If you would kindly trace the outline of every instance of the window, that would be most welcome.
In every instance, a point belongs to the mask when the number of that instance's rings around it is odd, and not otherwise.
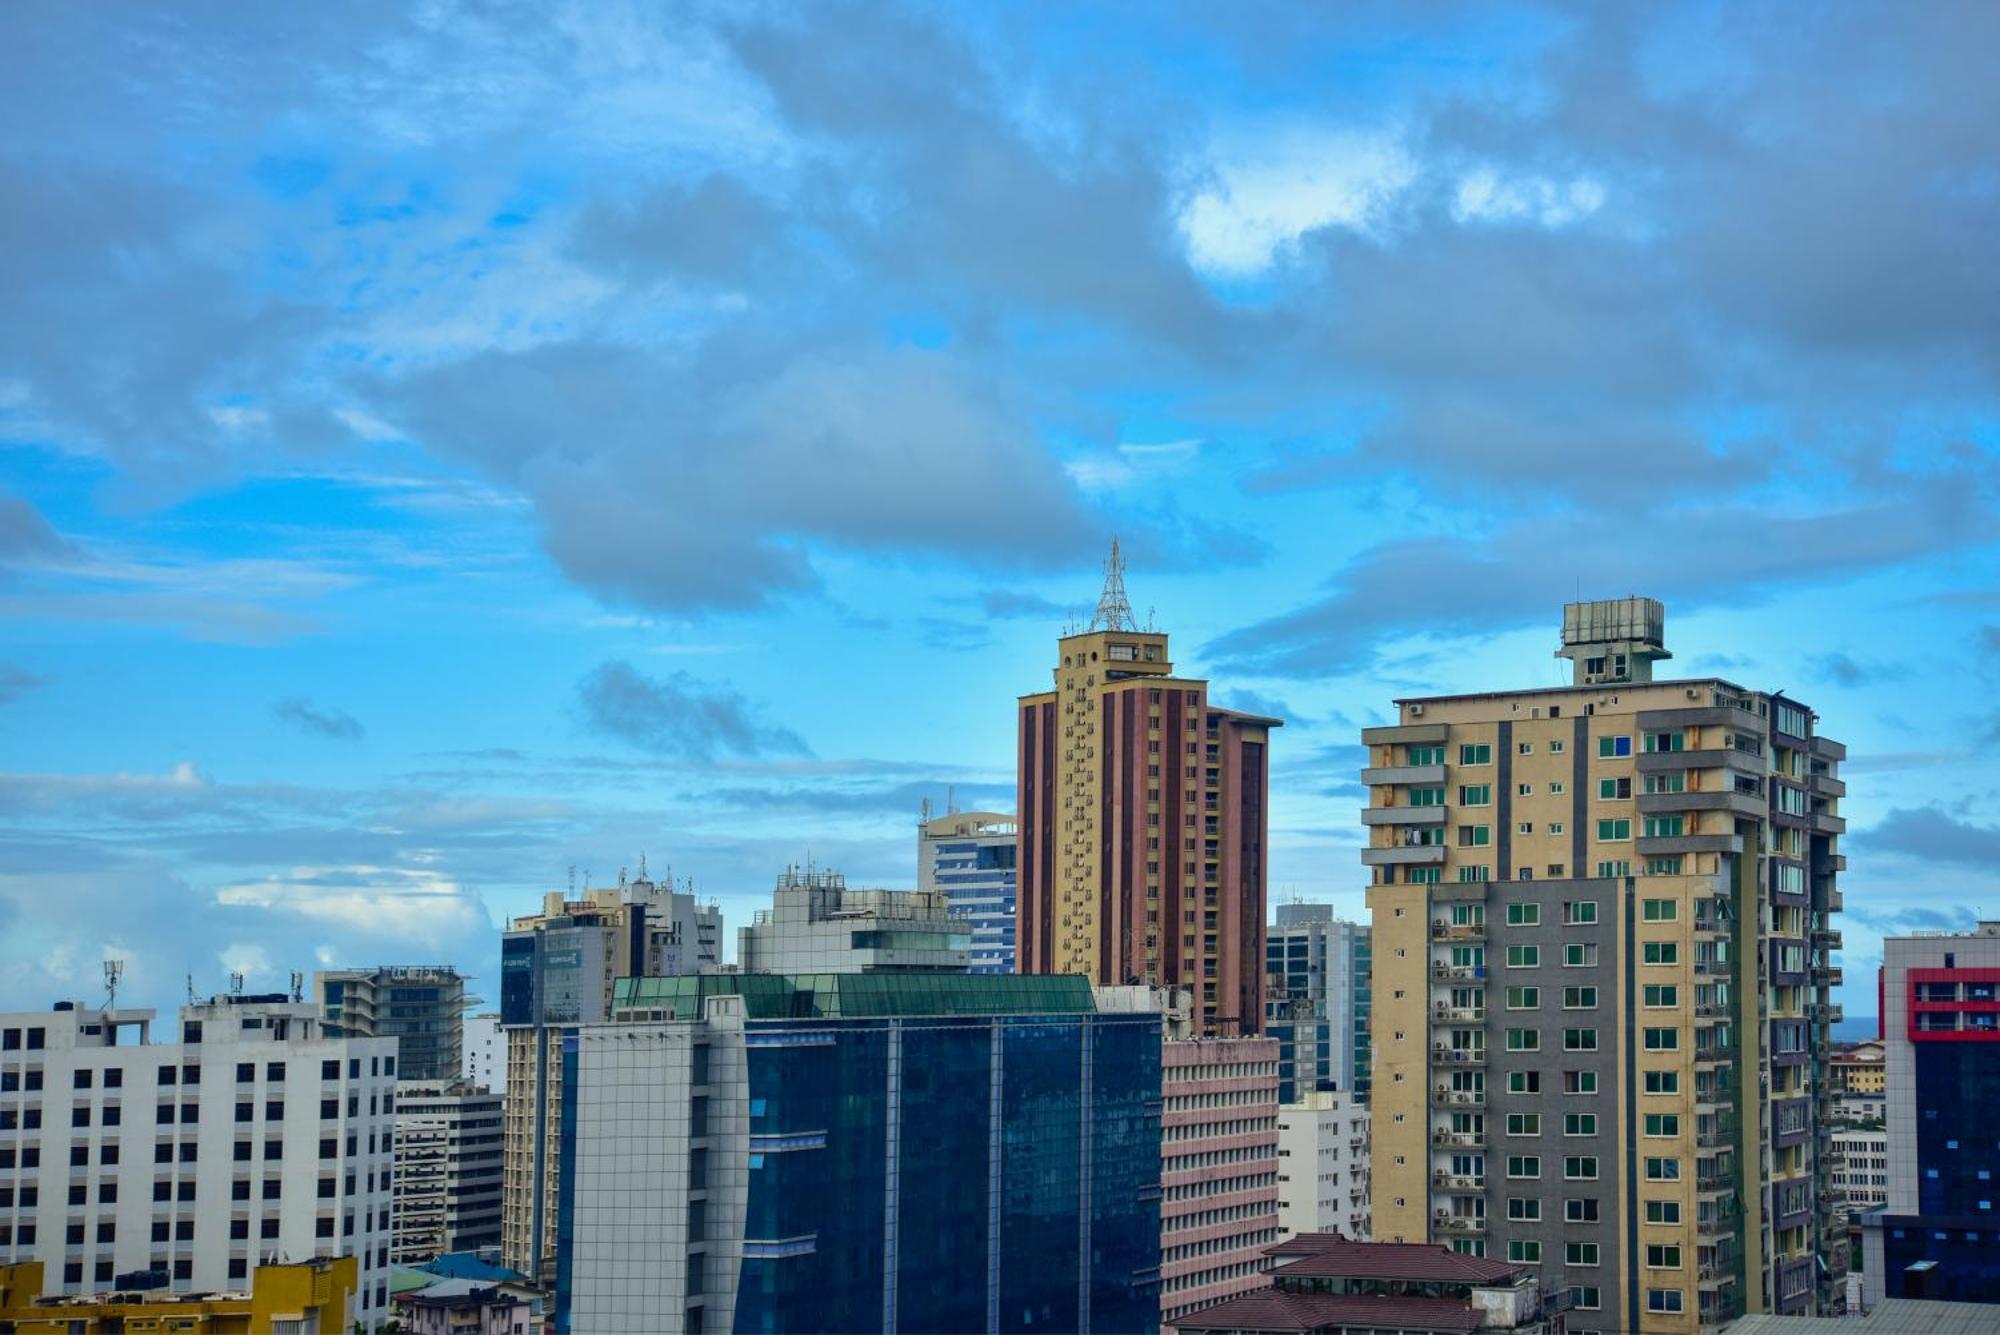
[[[1597,962],[1597,945],[1593,943],[1566,943],[1564,947],[1564,967],[1594,967]]]
[[[1566,1263],[1575,1266],[1596,1266],[1600,1264],[1600,1251],[1599,1244],[1592,1242],[1571,1242],[1566,1244]]]
[[[1642,920],[1648,922],[1670,922],[1678,920],[1678,902],[1670,899],[1648,899],[1642,900]]]
[[[1566,1222],[1581,1223],[1598,1222],[1600,1217],[1598,1200],[1594,1198],[1570,1199],[1565,1202],[1565,1218]]]
[[[1666,1200],[1648,1200],[1645,1204],[1645,1217],[1648,1224],[1659,1224],[1678,1225],[1681,1221],[1681,1206],[1678,1201]]]
[[[1463,883],[1473,883],[1489,881],[1491,878],[1489,865],[1461,865],[1458,869],[1458,882]]]
[[[1599,1162],[1597,1156],[1566,1156],[1564,1162],[1564,1175],[1566,1180],[1597,1180],[1599,1176]]]
[[[1507,1114],[1506,1130],[1508,1135],[1519,1136],[1534,1136],[1540,1134],[1540,1116],[1535,1113],[1511,1113]]]
[[[1678,1181],[1680,1177],[1680,1159],[1673,1157],[1647,1157],[1644,1162],[1645,1179],[1649,1181]]]
[[[1657,1071],[1649,1070],[1644,1073],[1645,1084],[1644,1089],[1646,1094],[1677,1094],[1679,1090],[1679,1073],[1675,1071]]]
[[[1508,926],[1536,926],[1540,924],[1540,905],[1535,903],[1517,903],[1506,905],[1506,921]]]
[[[1565,1028],[1564,1033],[1564,1051],[1596,1051],[1598,1046],[1598,1031],[1594,1028]]]
[[[1517,796],[1532,796],[1533,792],[1533,785],[1528,783],[1517,784]]]
[[[1679,1029],[1667,1027],[1649,1027],[1643,1030],[1643,1048],[1648,1051],[1671,1051],[1678,1050],[1680,1033]]]
[[[1601,1289],[1597,1286],[1572,1286],[1569,1290],[1574,1307],[1580,1310],[1596,1310],[1602,1307]]]
[[[1679,1245],[1665,1244],[1648,1244],[1647,1249],[1647,1258],[1646,1263],[1649,1268],[1664,1269],[1682,1269],[1682,1250]]]
[[[1508,1028],[1505,1034],[1505,1045],[1507,1051],[1539,1051],[1539,1029],[1529,1028]]]
[[[1564,997],[1563,1004],[1565,1009],[1596,1009],[1598,1002],[1598,989],[1594,986],[1569,986],[1564,988]]]
[[[1539,945],[1511,945],[1507,947],[1506,962],[1508,968],[1530,968],[1539,967]]]
[[[1685,773],[1676,773],[1650,774],[1645,776],[1644,791],[1649,794],[1667,794],[1685,792]]]
[[[1517,754],[1524,755],[1529,755],[1534,753],[1534,744],[1530,741],[1522,741],[1517,744]]]
[[[1444,787],[1426,786],[1418,786],[1407,789],[1407,805],[1415,807],[1434,807],[1443,806],[1445,791]]]
[[[1533,823],[1528,821],[1520,821],[1517,826],[1517,833],[1523,835],[1529,835],[1533,833]],[[1522,875],[1523,879],[1531,879],[1528,875],[1527,871],[1524,867]]]
[[[1407,765],[1414,766],[1441,765],[1445,763],[1445,749],[1441,746],[1410,746],[1407,750]]]
[[[1539,987],[1507,987],[1506,992],[1506,1005],[1509,1010],[1534,1009],[1539,1006]]]
[[[1565,1071],[1564,1076],[1564,1091],[1566,1095],[1595,1095],[1598,1091],[1598,1082],[1597,1073],[1593,1071]]]
[[[1678,963],[1678,942],[1644,942],[1642,946],[1642,962],[1649,965],[1672,965]]]
[[[1650,1137],[1677,1137],[1680,1133],[1680,1119],[1678,1114],[1649,1113],[1645,1115],[1644,1134]]]
[[[1580,925],[1593,924],[1598,922],[1596,901],[1566,901],[1563,906],[1565,923],[1571,925]]]
[[[1630,778],[1601,778],[1598,782],[1598,800],[1614,800],[1629,799],[1632,794]]]
[[[1631,839],[1631,822],[1629,818],[1601,819],[1597,823],[1597,839],[1604,842],[1625,841]]]
[[[1676,855],[1649,857],[1645,864],[1645,874],[1649,876],[1670,876],[1683,874],[1683,855]]]
[[[1492,804],[1492,788],[1490,784],[1476,784],[1459,786],[1459,806],[1487,806]]]
[[[1681,1290],[1648,1288],[1647,1293],[1647,1310],[1656,1313],[1679,1313],[1683,1311],[1683,1294]]]
[[[1531,1071],[1514,1070],[1507,1073],[1507,1088],[1509,1093],[1520,1094],[1532,1094],[1540,1092],[1540,1071]]]
[[[1591,1136],[1597,1134],[1597,1115],[1593,1113],[1566,1113],[1564,1119],[1564,1135]]]
[[[1677,753],[1684,750],[1685,739],[1683,733],[1676,731],[1668,732],[1649,732],[1644,735],[1644,750],[1649,753]]]
[[[1490,744],[1462,744],[1459,749],[1459,764],[1467,766],[1487,765],[1492,763],[1492,748]]]
[[[1481,847],[1489,845],[1491,841],[1491,827],[1482,825],[1458,827],[1458,846],[1463,847]]]
[[[1532,1240],[1512,1239],[1508,1241],[1508,1260],[1515,1263],[1532,1264],[1539,1264],[1542,1256],[1541,1242]]]
[[[1629,757],[1632,753],[1632,738],[1628,735],[1610,735],[1598,737],[1598,757],[1603,758],[1612,758]]]
[[[1629,860],[1610,860],[1597,863],[1597,874],[1599,878],[1617,878],[1630,875],[1631,864]]]
[[[1541,1175],[1541,1162],[1539,1156],[1527,1155],[1507,1156],[1506,1171],[1508,1177],[1514,1179],[1539,1179]]]
[[[1678,1004],[1678,985],[1646,984],[1643,989],[1643,1005],[1648,1008],[1676,1008]]]
[[[1533,1222],[1541,1219],[1541,1201],[1537,1198],[1509,1197],[1508,1202],[1508,1216],[1510,1220]]]

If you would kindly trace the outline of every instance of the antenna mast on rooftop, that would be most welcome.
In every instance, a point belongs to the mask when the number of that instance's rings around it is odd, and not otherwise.
[[[124,960],[116,958],[108,958],[103,961],[103,969],[106,988],[106,999],[103,1009],[107,1011],[113,1008],[118,987],[124,968]]]
[[[1090,630],[1136,631],[1137,627],[1124,585],[1125,564],[1121,555],[1119,542],[1114,535],[1109,556],[1104,564],[1104,585],[1097,608],[1090,624]]]

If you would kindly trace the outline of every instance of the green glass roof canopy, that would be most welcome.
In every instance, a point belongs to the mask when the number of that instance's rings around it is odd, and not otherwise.
[[[707,996],[743,996],[749,1019],[763,1019],[1093,1013],[1097,1010],[1088,979],[1081,975],[978,975],[950,972],[904,972],[813,974],[719,974],[619,978],[614,982],[613,1015],[633,1011],[662,1012],[660,1018],[688,1020],[701,1019]]]

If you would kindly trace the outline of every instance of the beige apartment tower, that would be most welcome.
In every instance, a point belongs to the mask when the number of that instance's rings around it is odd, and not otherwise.
[[[1213,707],[1206,681],[1175,675],[1165,633],[1136,627],[1124,590],[1122,564],[1114,542],[1102,599],[1090,626],[1060,638],[1053,690],[1020,696],[1018,710],[1018,918],[1016,966],[1019,973],[1078,973],[1106,986],[1143,984],[1191,991],[1197,1033],[1214,1038],[1259,1034],[1263,1022],[1269,733],[1283,721]]]
[[[1746,1312],[1828,1313],[1838,1309],[1845,1249],[1821,1246],[1830,1219],[1828,1030],[1836,932],[1841,744],[1817,734],[1815,713],[1799,702],[1716,678],[1655,680],[1654,665],[1667,657],[1661,604],[1634,598],[1566,607],[1560,656],[1575,664],[1572,686],[1400,700],[1397,724],[1363,731],[1374,952],[1372,1157],[1375,1239],[1431,1242],[1538,1267],[1545,1287],[1570,1295],[1569,1332],[1707,1332]]]

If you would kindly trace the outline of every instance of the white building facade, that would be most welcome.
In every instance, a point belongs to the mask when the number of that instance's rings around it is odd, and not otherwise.
[[[176,1292],[246,1290],[258,1264],[352,1253],[359,1261],[359,1285],[349,1318],[372,1332],[388,1315],[397,1042],[391,1038],[324,1038],[317,1007],[278,996],[226,996],[180,1009],[180,1042],[151,1042],[152,1010],[58,1010],[0,1015],[0,1261],[42,1261],[48,1295],[110,1290],[120,1275],[157,1270]]]
[[[462,1076],[466,1083],[504,1096],[507,1084],[506,1043],[498,1011],[465,1015]]]
[[[946,895],[939,892],[849,888],[840,872],[791,868],[778,877],[771,910],[758,910],[751,924],[739,929],[738,964],[743,973],[801,974],[923,970],[969,971],[970,931],[963,920],[952,915]]]
[[[1285,1238],[1303,1234],[1338,1234],[1357,1241],[1370,1241],[1370,1117],[1368,1105],[1345,1093],[1325,1090],[1303,1092],[1298,1101],[1278,1108],[1278,1206],[1280,1235]]]
[[[396,1174],[393,1207],[393,1260],[400,1265],[418,1265],[448,1251],[476,1250],[500,1245],[504,1158],[504,1097],[460,1082],[404,1081],[397,1088]]]

